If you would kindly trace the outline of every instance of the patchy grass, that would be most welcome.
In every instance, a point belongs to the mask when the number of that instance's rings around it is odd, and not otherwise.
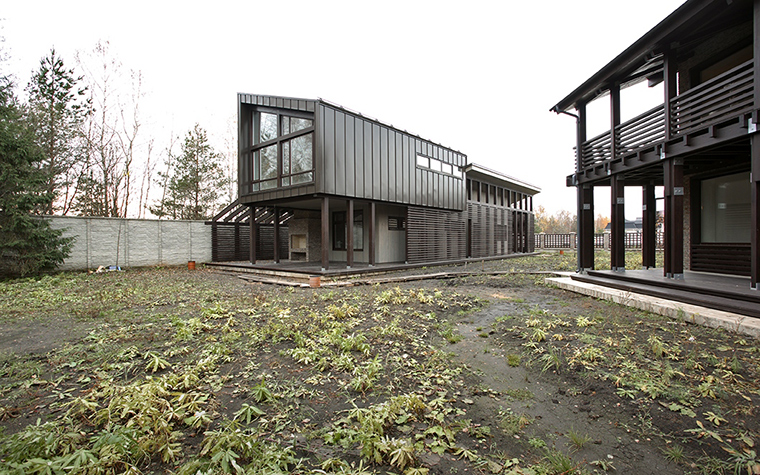
[[[662,472],[750,473],[758,467],[754,443],[760,442],[757,413],[760,352],[756,343],[719,330],[700,328],[544,287],[541,276],[520,274],[341,289],[296,289],[247,284],[231,276],[176,268],[99,274],[65,274],[0,283],[0,316],[4,337],[0,342],[0,473],[356,473],[464,473],[543,474],[622,470],[651,463],[651,457],[673,464]],[[533,272],[575,265],[573,255],[544,254],[536,257],[483,263],[483,269]],[[592,432],[601,422],[605,420],[603,434]],[[628,457],[616,451],[626,445]]]

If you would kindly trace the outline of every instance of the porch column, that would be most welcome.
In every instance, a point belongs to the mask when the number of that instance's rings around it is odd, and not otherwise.
[[[273,210],[274,218],[273,217],[274,237],[274,262],[279,264],[280,260],[280,252],[279,254],[280,240],[279,232],[280,230],[280,212],[279,208],[275,206]]]
[[[368,262],[370,267],[375,266],[375,228],[376,210],[375,203],[371,201],[369,212],[369,220],[368,225],[369,239]]]
[[[249,206],[250,217],[249,224],[250,229],[249,236],[249,257],[252,264],[256,264],[256,243],[257,239],[256,216],[256,206]]]
[[[615,83],[610,88],[610,113],[611,121],[610,136],[611,158],[613,159],[617,158],[619,142],[618,132],[616,128],[621,123],[620,102],[620,83]]]
[[[683,185],[683,159],[677,158],[664,162],[665,227],[665,263],[664,276],[683,280],[683,242],[684,238],[683,209],[684,190]]]
[[[594,190],[593,185],[589,184],[578,185],[578,190],[580,207],[578,223],[577,237],[578,241],[577,246],[577,250],[579,258],[579,272],[583,273],[586,270],[594,268]]]
[[[751,251],[751,288],[755,290],[760,290],[760,185],[760,134],[756,133],[751,136],[751,227],[750,231]]]
[[[642,186],[642,228],[642,266],[648,269],[656,267],[656,211],[655,188],[654,184],[650,184]]]
[[[594,268],[594,194],[593,185],[589,184],[583,185],[577,184],[578,201],[577,220],[578,224],[577,235],[577,250],[578,272],[583,273],[587,270]],[[587,116],[585,103],[580,103],[576,109],[578,113],[577,122],[576,151],[576,170],[578,179],[583,169],[583,144],[587,138]]]
[[[673,131],[672,124],[673,116],[671,106],[671,100],[677,95],[677,65],[675,59],[675,53],[667,49],[664,53],[663,61],[664,63],[663,75],[664,89],[664,111],[665,141],[671,140]]]
[[[616,271],[625,271],[625,213],[624,184],[622,179],[617,175],[610,176],[611,196],[611,270]]]
[[[751,276],[750,287],[755,290],[760,290],[760,160],[760,135],[756,131],[751,137],[751,224],[750,234],[751,252]],[[756,128],[760,118],[760,0],[755,0],[753,11],[753,40],[754,62],[753,66],[754,84],[754,110],[752,116],[752,120]]]
[[[346,241],[347,269],[349,269],[353,266],[354,256],[354,201],[350,199],[347,200],[346,225]]]
[[[323,196],[321,206],[321,248],[322,270],[323,271],[329,270],[329,198]]]

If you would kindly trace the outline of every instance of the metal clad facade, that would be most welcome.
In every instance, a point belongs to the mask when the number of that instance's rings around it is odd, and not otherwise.
[[[393,203],[457,210],[465,210],[465,179],[416,166],[417,154],[439,160],[460,169],[466,165],[466,156],[351,112],[323,102],[317,102],[317,149],[314,156],[321,156],[315,163],[323,167],[324,174],[317,174],[317,191],[349,198],[377,200]]]

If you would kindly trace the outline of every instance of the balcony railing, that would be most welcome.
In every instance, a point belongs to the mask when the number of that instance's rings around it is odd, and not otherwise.
[[[750,112],[754,106],[753,95],[753,62],[749,61],[677,96],[671,100],[671,118],[670,122],[671,138],[676,138]],[[597,166],[612,159],[631,155],[646,147],[650,147],[663,142],[665,138],[665,120],[664,105],[660,105],[616,127],[616,150],[613,158],[611,135],[609,131],[583,143],[581,153],[581,169]]]

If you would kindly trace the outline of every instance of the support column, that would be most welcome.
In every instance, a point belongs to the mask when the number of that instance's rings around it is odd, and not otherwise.
[[[753,11],[753,40],[754,62],[753,66],[754,84],[754,105],[755,109],[752,114],[752,120],[756,131],[751,137],[751,181],[751,228],[750,232],[751,252],[751,276],[750,287],[755,290],[760,290],[760,159],[760,135],[757,131],[760,120],[760,68],[760,0],[755,0]]]
[[[321,206],[321,249],[322,271],[327,271],[329,268],[329,225],[330,221],[329,210],[329,198],[323,196]]]
[[[249,225],[250,229],[249,236],[249,256],[251,264],[255,264],[257,256],[256,255],[257,227],[256,229],[256,206],[250,206],[250,216]]]
[[[672,137],[673,133],[673,129],[672,125],[673,117],[671,104],[671,100],[676,97],[678,88],[677,79],[677,65],[675,59],[675,52],[668,50],[664,52],[663,62],[664,96],[664,114],[665,136],[665,142],[669,141]]]
[[[368,224],[369,240],[368,260],[370,268],[376,264],[375,257],[375,231],[376,207],[374,202],[371,201],[369,211],[369,220]]]
[[[580,205],[577,235],[577,250],[579,258],[579,272],[583,273],[587,270],[594,268],[594,192],[593,185],[589,184],[578,185],[578,198]]]
[[[656,267],[656,211],[655,188],[655,184],[650,184],[642,186],[642,228],[642,266],[648,269]]]
[[[619,142],[618,132],[616,128],[621,123],[620,100],[620,83],[615,83],[610,89],[610,102],[611,124],[610,132],[611,136],[610,146],[611,148],[611,159],[616,159],[618,152]]]
[[[280,260],[280,255],[279,251],[280,243],[280,238],[279,234],[280,228],[280,212],[279,208],[275,206],[273,210],[274,218],[273,216],[274,239],[274,262],[279,264]]]
[[[354,260],[354,201],[350,199],[347,200],[346,225],[346,246],[347,266],[347,270],[352,268]]]
[[[611,194],[611,269],[614,271],[625,271],[625,213],[624,184],[622,179],[617,175],[610,176]]]
[[[665,228],[665,263],[664,276],[683,280],[683,243],[684,239],[683,214],[683,201],[684,197],[683,178],[683,159],[678,158],[669,160],[664,163]]]
[[[751,227],[750,231],[751,253],[751,288],[755,290],[760,290],[760,185],[760,134],[756,133],[751,136]]]

